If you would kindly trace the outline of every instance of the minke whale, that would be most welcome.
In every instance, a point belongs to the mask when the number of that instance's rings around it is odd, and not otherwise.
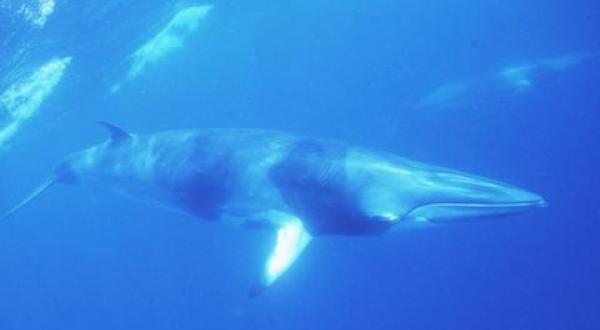
[[[113,85],[111,88],[112,93],[118,92],[123,84],[136,78],[146,71],[146,69],[162,61],[168,55],[178,49],[183,47],[185,40],[198,29],[201,21],[209,14],[213,7],[212,5],[204,5],[200,6],[193,6],[185,8],[177,12],[175,16],[151,39],[135,51],[129,58],[131,65],[124,80]]]
[[[294,262],[314,238],[331,235],[364,236],[380,235],[391,231],[491,216],[514,214],[546,206],[545,200],[538,195],[500,182],[440,167],[428,165],[385,153],[355,147],[336,141],[298,136],[282,132],[250,129],[218,129],[169,131],[150,135],[131,134],[116,126],[101,122],[110,134],[110,140],[70,155],[57,165],[52,175],[26,198],[1,218],[10,217],[37,196],[56,183],[75,184],[105,188],[133,198],[161,205],[197,219],[258,229],[273,230],[275,244],[249,294],[255,296],[274,283]]]
[[[483,95],[499,96],[503,97],[520,95],[533,88],[535,80],[549,74],[557,74],[589,61],[596,60],[600,55],[600,50],[583,52],[573,52],[560,55],[535,59],[515,65],[504,66],[501,70],[497,70],[467,79],[447,82],[434,88],[420,98],[411,106],[416,110],[445,110],[450,108],[480,106]]]

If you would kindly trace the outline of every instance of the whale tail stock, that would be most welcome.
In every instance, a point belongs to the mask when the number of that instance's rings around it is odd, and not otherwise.
[[[27,205],[33,200],[55,184],[58,181],[56,176],[53,175],[42,183],[25,198],[19,203],[11,209],[5,213],[0,216],[0,222],[5,221],[13,216],[20,210]]]
[[[65,183],[71,183],[76,181],[76,176],[68,160],[61,162],[54,170],[54,173],[42,183],[18,204],[4,214],[0,214],[0,222],[7,220],[41,194],[58,182]],[[105,128],[109,132],[111,144],[113,146],[120,144],[132,137],[132,135],[119,127],[110,123],[103,121],[99,121],[96,123]]]

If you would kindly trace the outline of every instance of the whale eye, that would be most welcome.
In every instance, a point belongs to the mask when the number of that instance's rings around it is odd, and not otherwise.
[[[381,217],[389,221],[396,221],[398,220],[398,216],[396,214],[389,212],[382,214],[382,216]]]
[[[371,217],[372,219],[383,222],[393,223],[398,221],[401,219],[395,214],[390,212],[386,212],[386,213],[381,214]]]

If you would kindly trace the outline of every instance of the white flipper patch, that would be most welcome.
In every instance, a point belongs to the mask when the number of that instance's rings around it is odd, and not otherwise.
[[[275,246],[271,253],[259,278],[250,290],[250,297],[256,296],[273,283],[288,269],[311,241],[312,237],[306,230],[303,224],[299,219],[293,218],[282,223],[277,229],[276,242]]]

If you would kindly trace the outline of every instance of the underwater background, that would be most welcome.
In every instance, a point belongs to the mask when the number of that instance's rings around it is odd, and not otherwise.
[[[238,127],[275,129],[304,135],[338,139],[359,146],[392,152],[409,158],[496,178],[541,194],[549,203],[549,208],[509,218],[423,229],[367,238],[330,237],[318,239],[274,286],[255,300],[245,295],[273,242],[271,233],[210,225],[108,193],[58,184],[8,222],[0,223],[0,330],[72,329],[600,329],[600,193],[600,112],[600,1],[513,1],[386,1],[146,1],[0,0],[0,211],[8,210],[45,178],[65,155],[106,139],[106,133],[93,122],[104,120],[141,134],[181,128]]]

